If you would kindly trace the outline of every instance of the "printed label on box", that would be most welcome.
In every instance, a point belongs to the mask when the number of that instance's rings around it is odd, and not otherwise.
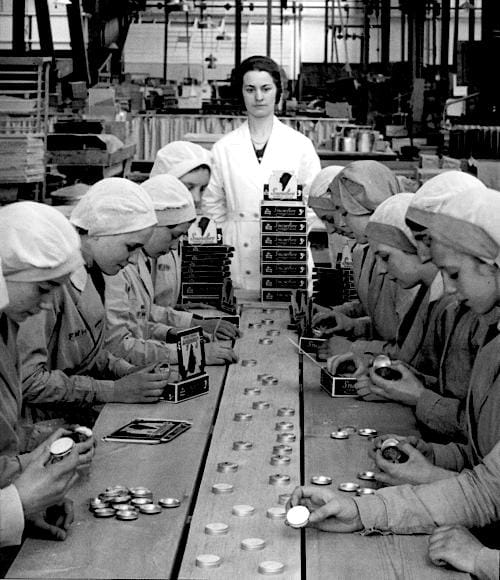
[[[262,233],[273,233],[277,232],[290,233],[305,233],[307,228],[306,220],[298,220],[294,221],[290,220],[262,220],[261,225],[261,229]]]
[[[291,291],[283,290],[265,290],[263,289],[261,293],[261,300],[264,302],[290,302],[291,296]]]
[[[278,277],[266,277],[262,276],[262,288],[265,289],[273,288],[278,289],[302,289],[307,288],[308,282],[307,278],[301,277],[290,277],[286,278]]]
[[[326,339],[307,337],[300,337],[299,342],[300,349],[309,354],[317,354],[319,347],[326,342]]]
[[[261,251],[261,258],[262,262],[307,262],[307,253],[305,250],[271,249],[267,249]]]
[[[204,374],[203,375],[180,381],[171,383],[168,383],[164,389],[161,400],[172,403],[177,403],[209,393],[209,379],[208,375]]]
[[[223,284],[222,283],[181,283],[183,296],[198,295],[214,296],[216,295],[220,296],[222,292],[222,288]]]
[[[306,263],[302,264],[284,263],[262,263],[262,275],[287,276],[307,276],[308,268]]]
[[[262,201],[261,206],[261,217],[266,218],[286,218],[290,219],[293,218],[305,218],[306,214],[306,209],[304,205],[297,202],[296,205],[288,204],[270,204]]]
[[[354,378],[335,377],[328,373],[325,368],[322,368],[321,373],[320,384],[321,388],[327,392],[332,397],[358,397],[355,386],[358,380]]]
[[[213,220],[206,216],[199,216],[190,226],[188,232],[188,243],[194,245],[201,245],[199,244],[207,245],[222,244],[222,237],[221,230],[218,229],[216,224]]]
[[[307,248],[307,235],[293,234],[288,235],[270,234],[262,234],[261,238],[262,246],[263,248],[274,247],[283,247],[300,248],[300,247]]]

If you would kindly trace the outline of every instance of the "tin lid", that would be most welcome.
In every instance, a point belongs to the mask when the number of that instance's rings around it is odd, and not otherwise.
[[[238,470],[238,464],[233,462],[225,461],[226,462],[221,462],[217,464],[217,471],[222,473],[235,472]]]
[[[357,496],[370,495],[375,494],[375,489],[371,488],[363,487],[361,487],[355,491]]]
[[[358,490],[360,486],[356,483],[352,482],[344,482],[339,484],[338,489],[342,491],[349,492],[354,492]]]
[[[286,511],[284,507],[280,506],[275,506],[277,507],[272,507],[267,509],[266,514],[267,517],[271,519],[284,519],[286,515]]]
[[[362,480],[375,480],[375,472],[371,471],[364,471],[358,474],[358,478]]]
[[[149,489],[145,487],[141,486],[136,486],[138,487],[133,487],[129,490],[132,496],[137,497],[148,497],[152,496],[152,491]]]
[[[273,465],[288,465],[291,461],[291,459],[289,455],[273,454],[270,459],[270,464]]]
[[[152,515],[156,514],[161,513],[161,506],[157,504],[152,503],[148,503],[140,506],[139,511],[144,514]]]
[[[106,508],[98,508],[93,511],[95,517],[99,518],[103,518],[114,517],[116,513],[116,512],[113,508],[109,507],[104,507]]]
[[[99,508],[102,508],[109,507],[109,502],[102,499],[98,497],[94,498],[90,498],[89,503],[89,507],[91,510]]]
[[[264,561],[259,564],[258,569],[258,573],[265,575],[278,575],[283,573],[285,569],[285,565],[281,562],[277,561]]]
[[[50,446],[50,451],[51,455],[56,456],[63,456],[71,452],[75,444],[74,440],[69,437],[63,437],[54,441]]]
[[[250,505],[244,504],[237,504],[232,507],[232,514],[239,517],[245,517],[253,515],[255,512],[255,507]]]
[[[239,422],[250,421],[253,419],[253,415],[249,413],[239,412],[235,414],[233,420]]]
[[[259,338],[259,343],[265,345],[269,345],[273,344],[273,339],[269,337]]]
[[[253,448],[253,443],[249,441],[235,441],[233,444],[233,449],[236,450],[249,450]]]
[[[240,546],[242,550],[249,551],[256,551],[264,549],[266,545],[266,540],[259,538],[246,538],[241,541]]]
[[[272,376],[265,376],[261,381],[264,386],[275,385],[277,385],[279,382],[278,378],[275,377],[271,375]]]
[[[392,366],[392,362],[390,358],[386,355],[381,354],[381,355],[376,356],[373,361],[372,365],[374,369]]]
[[[130,503],[134,506],[139,506],[147,504],[152,503],[152,498],[148,497],[133,497],[130,501]]]
[[[290,499],[291,498],[291,494],[280,494],[278,497],[278,503],[282,505],[286,505]]]
[[[280,330],[276,329],[271,329],[267,331],[266,330],[266,335],[269,336],[279,336],[280,334]]]
[[[377,435],[377,431],[376,429],[368,428],[363,428],[358,430],[359,435],[367,437],[373,437]]]
[[[273,448],[273,454],[277,454],[281,455],[288,454],[292,454],[293,450],[291,446],[283,444],[278,444],[280,445],[274,445]]]
[[[132,497],[130,494],[126,494],[122,493],[113,497],[112,500],[113,503],[127,503],[131,501]]]
[[[286,523],[292,527],[298,528],[303,527],[308,523],[310,515],[309,509],[305,506],[301,505],[297,505],[289,509],[286,513]]]
[[[205,534],[210,535],[223,535],[227,534],[229,530],[229,526],[227,524],[220,522],[213,522],[215,523],[210,523],[206,525],[204,530]]]
[[[400,442],[398,439],[394,438],[388,438],[382,442],[382,444],[380,448],[382,450],[392,446],[397,446]]]
[[[262,324],[267,325],[272,325],[274,324],[274,320],[269,318],[262,319]]]
[[[227,483],[217,483],[212,485],[212,493],[217,494],[223,494],[232,493],[234,489],[234,485]]]
[[[245,388],[244,390],[244,394],[247,395],[260,395],[261,393],[261,389],[258,387],[251,387],[249,388]]]
[[[288,431],[293,431],[294,427],[294,423],[282,421],[275,424],[275,430],[281,431],[285,431],[290,432]]]
[[[294,416],[295,414],[295,409],[288,407],[282,407],[277,410],[277,416],[284,417]]]
[[[269,483],[273,485],[287,485],[290,483],[291,479],[289,475],[285,474],[274,474],[269,476]]]
[[[133,509],[134,510],[126,510],[120,511],[116,513],[116,519],[122,520],[124,521],[135,520],[139,517],[138,516],[137,510]]]
[[[244,359],[241,361],[241,365],[244,366],[256,366],[257,364],[257,360],[255,359]]]
[[[357,428],[356,427],[351,425],[346,425],[348,426],[343,426],[339,427],[338,431],[344,431],[348,433],[349,435],[354,434],[357,432]]]
[[[85,426],[78,426],[74,428],[74,432],[77,433],[81,434],[88,438],[92,437],[93,433],[91,429]]]
[[[332,483],[332,479],[330,476],[320,475],[316,475],[311,477],[311,483],[317,485],[329,485]]]
[[[262,324],[259,322],[249,322],[248,327],[249,328],[253,328],[257,329],[261,328]]]
[[[197,567],[204,568],[215,568],[220,566],[222,562],[222,558],[216,555],[212,554],[202,554],[197,556],[195,562]]]
[[[180,500],[176,498],[172,498],[168,497],[166,498],[162,498],[158,499],[158,503],[161,507],[166,508],[176,508],[180,506]]]
[[[257,402],[253,402],[252,407],[253,409],[260,410],[264,410],[270,408],[270,403],[266,401],[255,401]]]
[[[330,433],[330,437],[333,439],[347,439],[349,438],[349,434],[344,430],[340,430]]]
[[[277,442],[280,443],[288,443],[295,442],[296,440],[296,435],[293,433],[280,433],[278,434],[277,435]]]
[[[111,505],[116,512],[123,511],[129,511],[136,508],[131,504],[129,503],[116,503]]]

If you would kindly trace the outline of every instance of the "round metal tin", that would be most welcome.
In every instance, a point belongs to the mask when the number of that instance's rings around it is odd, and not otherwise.
[[[180,506],[180,500],[176,498],[172,498],[168,497],[169,498],[162,498],[158,499],[158,503],[161,507],[166,508],[176,508]]]
[[[259,344],[265,345],[269,345],[273,344],[273,339],[269,337],[259,338]]]
[[[272,507],[267,509],[266,514],[266,516],[270,519],[284,519],[286,516],[286,510],[284,507],[280,506],[275,506],[277,507]]]
[[[273,465],[286,465],[290,464],[291,460],[290,456],[288,455],[287,455],[276,454],[271,456],[270,460],[270,464]]]
[[[238,464],[233,462],[229,462],[227,461],[225,462],[221,462],[217,464],[217,471],[223,473],[229,473],[236,472],[238,469]]]
[[[78,442],[83,442],[87,440],[92,437],[93,433],[91,429],[87,427],[83,426],[78,426],[73,429],[73,436],[78,444]]]
[[[236,441],[234,442],[233,443],[233,450],[251,450],[253,447],[253,443],[249,441]]]
[[[241,362],[241,366],[247,367],[248,366],[256,366],[258,361],[255,359],[243,359]]]
[[[128,503],[132,500],[132,496],[128,494],[120,494],[115,496],[114,496],[111,501],[115,504],[122,503]]]
[[[285,565],[281,562],[277,561],[262,561],[258,566],[258,572],[263,575],[279,575],[283,573],[285,569]]]
[[[371,471],[365,471],[358,474],[358,478],[362,480],[372,481],[375,480],[375,472]]]
[[[392,365],[392,360],[386,355],[379,355],[374,358],[372,365],[374,369],[389,367]]]
[[[138,516],[137,510],[134,509],[130,510],[120,510],[120,511],[116,513],[116,519],[117,519],[124,521],[128,521],[135,520],[139,517]]]
[[[294,423],[282,421],[275,424],[275,430],[284,432],[288,432],[293,431],[294,427]]]
[[[263,378],[261,382],[264,386],[276,385],[280,382],[279,381],[276,377],[272,376],[267,376]]]
[[[310,515],[310,510],[305,506],[299,505],[289,509],[286,513],[286,522],[290,527],[297,528],[302,528],[308,523]]]
[[[375,494],[375,489],[371,488],[363,487],[361,487],[355,491],[357,496],[370,495]]]
[[[140,505],[139,511],[144,514],[151,515],[157,514],[162,512],[161,506],[157,504],[151,503],[149,504],[145,504],[141,506]]]
[[[263,325],[259,322],[251,322],[248,324],[248,328],[251,329],[260,329],[262,326]]]
[[[329,476],[321,475],[311,476],[311,483],[317,485],[330,485],[332,482],[332,478]]]
[[[244,389],[244,394],[247,395],[260,395],[261,393],[261,389],[258,387],[249,387]]]
[[[133,497],[130,502],[133,506],[138,507],[142,506],[143,505],[149,504],[153,501],[151,497]]]
[[[268,373],[258,373],[257,375],[257,379],[258,381],[262,381],[262,379],[269,377],[270,377],[274,376]]]
[[[278,503],[282,505],[286,505],[291,497],[291,494],[280,494],[278,497]]]
[[[215,494],[226,494],[231,493],[234,491],[234,487],[232,484],[226,483],[215,483],[217,484],[213,484],[211,491]]]
[[[269,318],[267,318],[260,321],[265,325],[272,325],[274,324],[274,320]]]
[[[258,410],[264,410],[270,408],[270,403],[266,401],[257,401],[252,404],[252,408]]]
[[[52,442],[50,446],[51,461],[55,462],[59,461],[69,454],[75,446],[75,441],[70,437],[62,437]]]
[[[264,539],[258,538],[246,538],[241,541],[240,546],[242,550],[249,551],[255,551],[262,550],[266,547],[266,543]]]
[[[347,439],[349,438],[349,434],[345,431],[343,430],[339,430],[331,433],[330,432],[330,437],[333,439]]]
[[[280,330],[276,329],[269,329],[271,330],[267,330],[266,333],[267,336],[279,336],[280,334]]]
[[[100,518],[104,518],[113,517],[116,515],[116,511],[112,508],[111,507],[108,507],[104,508],[98,508],[93,510],[93,513],[95,517]]]
[[[232,507],[232,514],[239,517],[247,517],[253,515],[255,512],[255,507],[250,505],[244,504],[237,504]]]
[[[358,490],[360,486],[356,483],[352,482],[344,482],[339,484],[338,489],[345,492],[354,492]]]
[[[215,568],[220,566],[222,562],[222,558],[216,555],[212,554],[202,554],[197,556],[195,562],[196,566],[204,569],[211,568]]]
[[[123,511],[127,511],[135,509],[135,508],[136,507],[129,503],[125,503],[123,504],[117,503],[119,504],[112,504],[112,506],[111,506],[117,513]]]
[[[213,522],[215,523],[210,523],[206,525],[204,530],[205,534],[210,535],[223,535],[227,534],[229,530],[229,526],[227,524],[220,522]]]
[[[145,487],[139,486],[135,487],[129,489],[130,493],[133,497],[152,497],[153,495],[152,491],[149,489]]]
[[[349,435],[355,434],[357,432],[357,428],[355,426],[349,425],[347,426],[345,426],[339,427],[338,431],[344,431]]]
[[[96,509],[108,508],[110,503],[104,500],[103,500],[98,497],[94,498],[91,498],[89,502],[89,509],[92,511]]]
[[[313,336],[318,338],[323,336],[323,330],[320,328],[313,328],[312,331]]]
[[[264,314],[270,314],[275,312],[275,309],[273,308],[263,308],[262,311]]]
[[[281,444],[273,446],[273,454],[278,455],[288,455],[292,454],[293,450],[291,446],[283,444]]]
[[[291,443],[296,441],[296,435],[293,433],[278,433],[277,436],[277,442],[280,443]]]
[[[290,484],[291,478],[289,475],[283,474],[274,474],[270,476],[269,477],[269,484],[274,485],[286,485]]]
[[[373,437],[377,435],[377,431],[376,429],[368,428],[363,428],[358,430],[359,435],[366,437]]]
[[[239,422],[245,422],[250,421],[253,419],[253,415],[249,413],[248,413],[239,412],[234,414],[233,420]]]
[[[277,416],[284,417],[290,417],[295,415],[295,409],[287,407],[282,407],[277,410]]]

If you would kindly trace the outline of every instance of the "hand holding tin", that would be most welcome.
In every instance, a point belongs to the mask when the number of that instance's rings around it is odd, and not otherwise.
[[[314,486],[305,486],[303,487],[296,487],[287,505],[287,510],[298,505],[305,505],[310,511],[308,526],[317,528],[326,531],[347,533],[357,531],[363,528],[356,503],[350,498],[342,494],[334,492],[327,488]]]
[[[163,388],[167,385],[167,380],[162,373],[149,372],[145,369],[123,377],[114,382],[113,402],[138,403],[152,403],[157,402],[163,393]]]
[[[206,365],[219,365],[230,364],[238,361],[238,357],[232,348],[218,343],[213,342],[205,344]]]
[[[380,366],[376,366],[376,358],[370,372],[370,379],[373,384],[372,391],[375,394],[400,403],[413,407],[417,405],[418,400],[425,389],[422,384],[408,367],[399,361],[392,361],[388,364]]]
[[[429,558],[435,565],[440,566],[450,565],[458,570],[478,575],[477,564],[477,557],[480,550],[484,547],[474,535],[462,526],[441,526],[436,529],[429,538]]]
[[[233,324],[220,317],[216,319],[202,320],[196,320],[198,326],[201,326],[204,331],[211,335],[213,342],[217,339],[224,340],[234,340],[240,336],[241,334],[238,328]]]
[[[426,442],[419,437],[414,435],[404,436],[393,434],[385,434],[377,437],[373,440],[373,451],[369,452],[370,456],[374,459],[377,450],[382,448],[385,441],[389,439],[395,439],[402,443],[407,443],[411,445],[416,449],[427,459],[432,463],[434,462],[434,453],[432,444]]]
[[[367,373],[367,368],[361,357],[352,352],[347,352],[347,353],[336,355],[328,359],[327,364],[328,372],[334,376],[359,377]]]

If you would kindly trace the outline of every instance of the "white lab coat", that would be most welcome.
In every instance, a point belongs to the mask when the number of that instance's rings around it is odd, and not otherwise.
[[[263,198],[263,187],[268,181],[273,170],[287,170],[295,172],[299,184],[303,184],[306,197],[311,183],[321,168],[319,158],[310,139],[284,124],[275,117],[272,132],[260,164],[254,151],[247,122],[216,142],[212,149],[212,170],[210,182],[202,198],[202,213],[214,219],[223,229],[224,242],[235,247],[235,253],[232,260],[232,278],[234,287],[257,291],[260,287],[260,202]]]

